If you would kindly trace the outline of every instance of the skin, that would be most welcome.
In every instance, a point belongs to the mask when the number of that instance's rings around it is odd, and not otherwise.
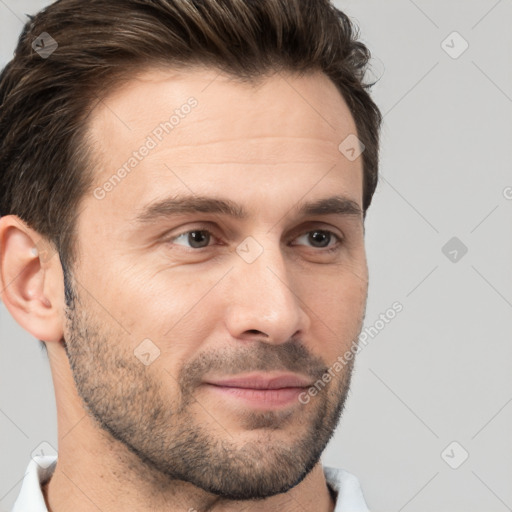
[[[258,84],[243,84],[213,70],[200,68],[179,72],[151,67],[109,93],[89,117],[89,132],[96,162],[95,187],[102,186],[164,119],[193,96],[199,104],[119,183],[100,200],[90,191],[81,200],[77,225],[78,257],[66,284],[73,301],[66,305],[64,275],[60,260],[39,234],[13,215],[0,218],[1,298],[17,322],[35,337],[46,342],[55,389],[58,417],[59,457],[55,472],[44,491],[51,512],[96,510],[183,511],[332,511],[334,507],[319,459],[338,422],[348,392],[353,360],[306,404],[297,401],[275,410],[257,409],[233,397],[222,396],[203,381],[255,370],[274,374],[288,370],[316,381],[350,346],[361,330],[366,306],[368,279],[362,214],[297,215],[298,204],[339,195],[362,207],[362,158],[350,162],[337,148],[348,135],[358,133],[347,105],[333,83],[321,72],[307,75],[273,74]],[[194,212],[138,224],[135,219],[149,203],[178,194],[197,195],[234,200],[249,213],[245,220],[218,214]],[[250,264],[235,251],[248,236],[261,246],[261,254]],[[133,353],[145,338],[161,352],[151,364],[145,365]],[[330,230],[335,236],[311,238],[313,231]],[[200,231],[198,247],[187,231]]]

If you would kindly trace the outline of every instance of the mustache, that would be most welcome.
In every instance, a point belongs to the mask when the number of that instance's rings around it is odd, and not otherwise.
[[[329,370],[322,358],[311,353],[301,340],[292,340],[279,344],[274,344],[259,340],[257,340],[235,348],[223,348],[202,353],[192,361],[182,366],[178,379],[183,394],[189,393],[203,381],[205,375],[215,373],[223,376],[232,376],[242,373],[275,371],[301,373],[316,381]]]

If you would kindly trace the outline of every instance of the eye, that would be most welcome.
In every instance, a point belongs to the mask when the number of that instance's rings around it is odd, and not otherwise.
[[[197,229],[188,231],[170,239],[169,241],[178,245],[184,245],[188,243],[190,248],[195,249],[201,249],[209,246],[209,243],[212,237],[212,233],[210,231],[203,229]],[[184,244],[177,241],[181,241],[186,243]]]
[[[198,227],[198,228],[184,232],[173,237],[166,239],[167,243],[178,245],[197,250],[205,249],[211,246],[212,239],[217,239],[209,229]],[[332,252],[340,249],[342,238],[332,231],[316,229],[309,231],[298,237],[294,240],[303,241],[317,249],[325,249],[321,252]],[[293,245],[304,245],[303,243]]]
[[[324,248],[328,247],[327,252],[338,250],[342,240],[338,235],[331,231],[327,230],[314,230],[306,233],[302,235],[295,240],[305,239],[308,243],[312,243],[314,248]],[[330,241],[334,241],[334,244],[329,245]]]

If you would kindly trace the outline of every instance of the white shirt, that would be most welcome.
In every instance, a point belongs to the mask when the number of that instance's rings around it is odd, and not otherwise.
[[[41,485],[50,479],[56,466],[57,456],[35,456],[29,463],[18,498],[10,512],[48,512],[42,492]],[[369,512],[362,493],[358,479],[350,473],[342,469],[323,466],[324,474],[328,485],[337,493],[336,504],[334,512]]]

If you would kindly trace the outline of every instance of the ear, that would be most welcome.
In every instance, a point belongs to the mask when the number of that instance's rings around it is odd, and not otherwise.
[[[64,287],[62,269],[58,255],[53,245],[46,239],[30,228],[18,216],[8,215],[0,218],[0,297],[17,323],[37,339],[47,342],[58,342],[63,336]]]

